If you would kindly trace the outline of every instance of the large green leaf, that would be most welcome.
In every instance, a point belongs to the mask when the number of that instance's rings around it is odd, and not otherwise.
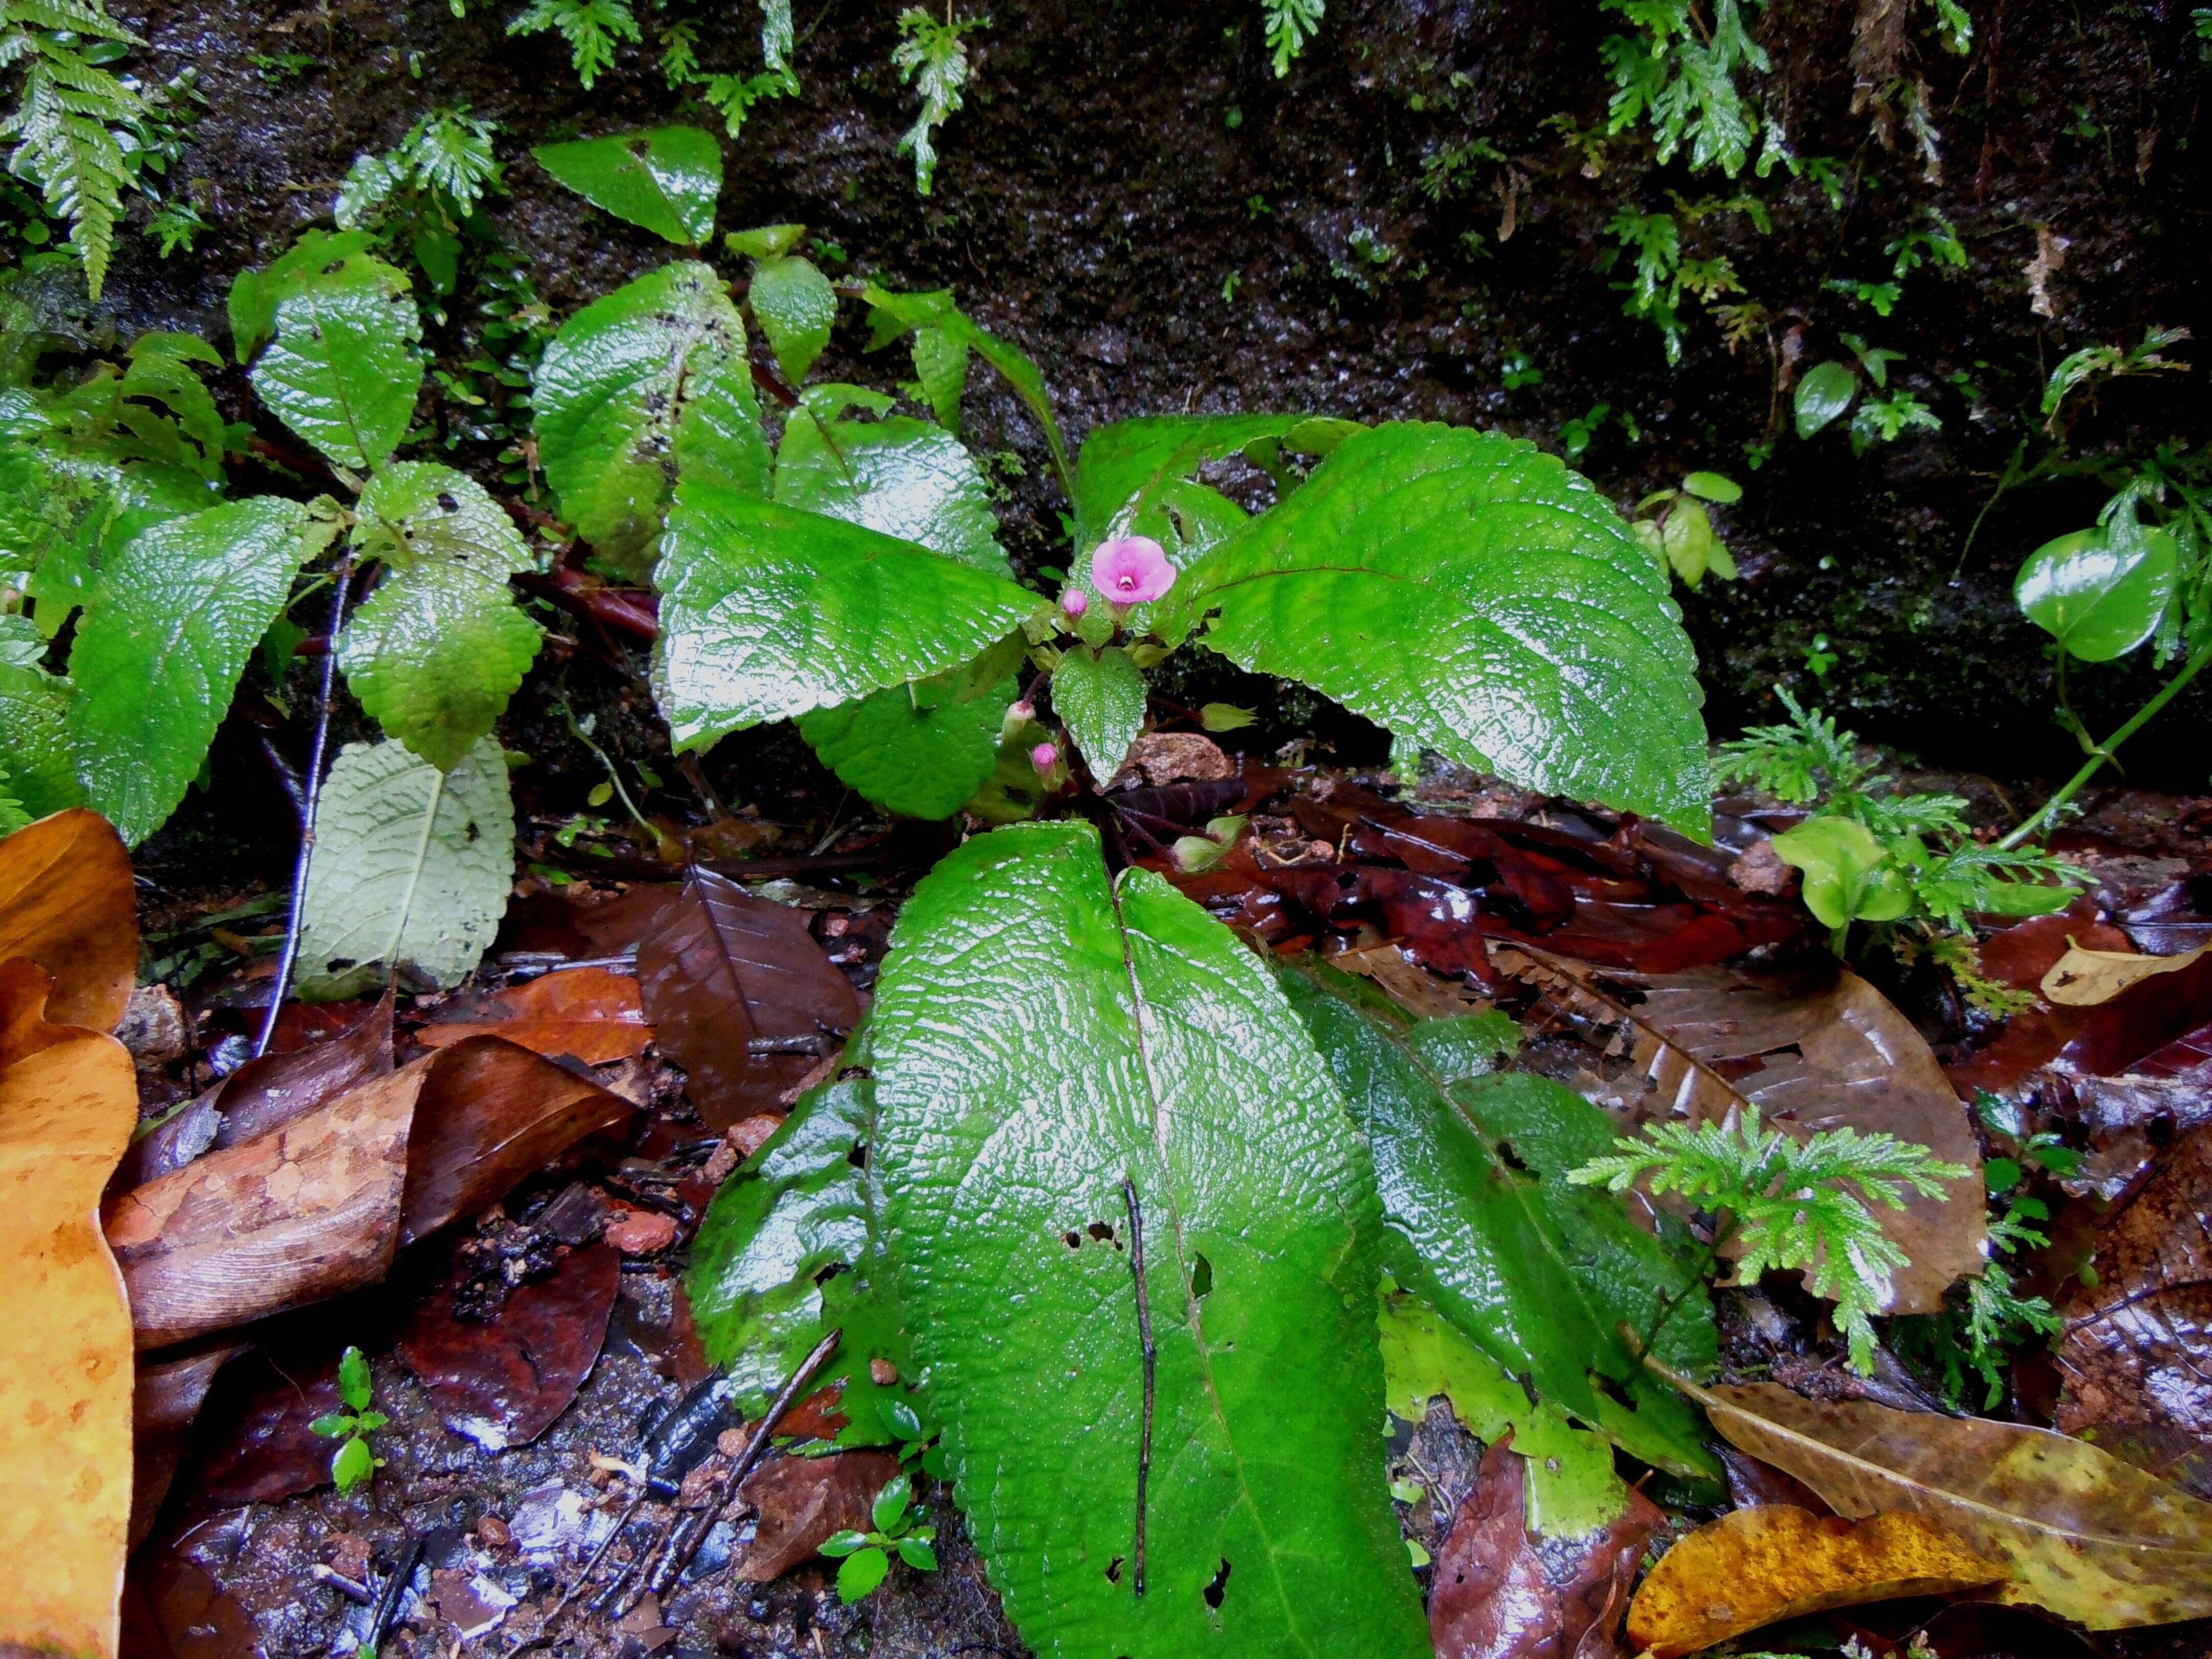
[[[841,782],[891,812],[931,820],[948,817],[975,795],[995,767],[1001,724],[1018,688],[1011,678],[1001,683],[994,694],[961,701],[952,674],[881,690],[860,701],[800,715],[799,731]]]
[[[1291,497],[1190,568],[1156,611],[1171,635],[1213,615],[1201,641],[1251,671],[1301,680],[1396,734],[1518,785],[1635,810],[1703,836],[1709,826],[1709,783],[1693,654],[1662,573],[1589,483],[1522,440],[1425,423],[1392,423],[1350,436]]]
[[[0,775],[7,779],[5,789],[33,818],[82,804],[82,792],[76,775],[74,745],[67,728],[67,712],[75,690],[70,682],[46,672],[41,665],[46,642],[27,618],[0,614]]]
[[[711,234],[724,172],[720,145],[712,135],[694,126],[677,125],[645,131],[538,146],[531,154],[555,179],[605,211],[678,245],[696,246]]]
[[[103,571],[71,650],[70,674],[79,689],[68,715],[86,799],[133,845],[152,833],[173,811],[199,768],[250,654],[287,600],[294,575],[336,535],[337,525],[297,501],[258,496],[156,525],[122,548]]]
[[[1695,1416],[1642,1368],[1617,1333],[1622,1322],[1649,1337],[1651,1350],[1684,1370],[1706,1371],[1717,1359],[1716,1330],[1695,1253],[1643,1231],[1616,1198],[1566,1182],[1566,1171],[1610,1149],[1617,1130],[1600,1109],[1551,1079],[1524,1073],[1488,1074],[1497,1035],[1466,1018],[1413,1022],[1361,982],[1319,963],[1276,964],[1276,974],[1369,1138],[1389,1228],[1383,1255],[1390,1273],[1511,1373],[1530,1379],[1539,1393],[1647,1461],[1686,1472],[1706,1467]]]
[[[526,676],[540,645],[540,629],[516,605],[506,578],[532,567],[531,555],[507,515],[477,483],[447,467],[404,462],[378,474],[361,497],[355,544],[361,555],[385,559],[391,570],[367,603],[355,614],[341,642],[340,665],[354,693],[388,733],[441,769],[451,769],[489,732]]]
[[[967,842],[918,886],[900,918],[870,1024],[880,1162],[899,1289],[961,1506],[1024,1640],[1044,1659],[1204,1655],[1406,1659],[1430,1652],[1419,1604],[1382,1482],[1382,1382],[1376,1338],[1376,1206],[1366,1160],[1335,1087],[1267,972],[1220,925],[1150,872],[1109,878],[1091,826],[1061,822],[1012,826]],[[1139,1592],[1139,1464],[1146,1413],[1140,1320],[1147,1316],[1158,1357]],[[1134,1294],[1133,1201],[1141,1215],[1145,1301]]]
[[[291,247],[263,271],[241,270],[233,279],[228,299],[228,315],[232,331],[234,356],[241,366],[249,362],[257,348],[275,331],[277,304],[319,283],[339,279],[359,282],[373,281],[374,236],[367,230],[330,232],[311,229],[302,232]]]
[[[862,296],[877,315],[875,345],[880,346],[903,332],[913,332],[913,353],[917,372],[940,422],[957,434],[960,424],[960,404],[970,352],[981,356],[1011,385],[1043,431],[1062,484],[1073,494],[1072,474],[1064,441],[1040,370],[1023,349],[975,324],[954,301],[950,289],[902,295],[871,284]]]
[[[179,467],[117,460],[104,453],[78,453],[57,448],[30,451],[21,458],[21,467],[0,470],[0,562],[29,570],[26,591],[35,603],[38,626],[51,639],[88,599],[101,568],[143,531],[218,504],[222,493],[206,480]]]
[[[914,1369],[893,1304],[881,1234],[881,1197],[868,1164],[875,1132],[872,1085],[865,1078],[820,1085],[802,1097],[779,1130],[724,1184],[701,1222],[684,1285],[706,1359],[724,1371],[732,1399],[756,1418],[829,1328],[841,1328],[844,1339],[819,1381],[842,1384],[839,1407],[851,1421],[837,1437],[846,1444],[882,1443],[896,1437],[877,1409],[882,1401],[904,1397],[903,1387],[874,1382],[870,1362],[884,1361],[906,1379]]]
[[[1074,644],[1062,655],[1051,680],[1053,708],[1066,724],[1096,782],[1102,787],[1115,776],[1144,724],[1146,696],[1142,676],[1127,651],[1115,646],[1096,652],[1083,644]]]
[[[653,662],[656,694],[678,750],[699,749],[750,726],[857,700],[875,690],[954,668],[1009,634],[1037,607],[1038,598],[1006,579],[839,520],[770,503],[732,489],[687,483],[678,489],[657,571],[662,632]]]
[[[569,522],[604,556],[617,561],[641,561],[659,535],[672,484],[678,475],[764,494],[768,487],[768,453],[746,356],[744,325],[711,266],[678,261],[639,278],[574,314],[547,348],[535,384],[536,428],[543,465]]]
[[[2114,660],[2151,638],[2173,596],[2181,569],[2179,545],[2171,533],[2129,522],[2078,532],[2046,542],[2025,560],[2015,580],[2015,599],[2023,612],[2079,660]]]
[[[776,501],[861,525],[1000,575],[1012,576],[1011,564],[998,542],[989,487],[966,447],[950,433],[929,422],[897,416],[866,422],[839,418],[847,404],[858,404],[881,416],[891,400],[859,387],[833,385],[811,388],[786,425],[777,457],[775,492]]]
[[[318,268],[291,272],[283,283],[264,283],[249,307],[249,327],[258,317],[254,309],[274,292],[273,339],[256,362],[250,378],[262,403],[337,465],[364,471],[387,461],[409,425],[423,369],[414,343],[420,338],[420,320],[404,273],[366,253],[355,253]]]
[[[748,295],[757,320],[769,341],[786,378],[794,385],[801,381],[829,343],[836,319],[838,296],[818,267],[805,258],[787,256],[761,258],[753,266]]]
[[[398,741],[345,745],[323,787],[306,888],[300,960],[301,994],[326,999],[356,994],[396,969],[431,987],[450,988],[474,969],[504,913],[514,867],[514,819],[505,757],[496,743],[485,738],[448,772],[419,759]]]
[[[1215,496],[1241,521],[1245,514],[1212,490],[1188,482],[1204,464],[1240,453],[1250,446],[1281,438],[1310,422],[1309,416],[1295,414],[1149,416],[1112,422],[1091,432],[1079,453],[1074,498],[1077,544],[1084,553],[1110,537],[1131,534],[1149,536],[1173,551],[1180,540],[1168,507],[1181,492]]]

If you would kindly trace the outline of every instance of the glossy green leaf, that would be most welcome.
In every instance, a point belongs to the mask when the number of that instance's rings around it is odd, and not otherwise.
[[[871,1520],[878,1532],[889,1532],[897,1525],[911,1498],[912,1484],[908,1476],[902,1474],[893,1478],[878,1494],[872,1504]]]
[[[389,735],[441,770],[454,768],[491,729],[527,673],[542,642],[539,628],[519,607],[503,576],[491,575],[477,566],[453,561],[428,560],[388,575],[352,617],[341,641],[339,663],[352,692]]]
[[[1854,921],[1879,921],[1896,920],[1911,909],[1913,892],[1909,879],[1890,861],[1887,849],[1872,831],[1858,821],[1837,816],[1817,816],[1771,839],[1772,850],[1784,862],[1802,871],[1802,897],[1807,907],[1823,925],[1838,929]]]
[[[1384,1395],[1375,1333],[1377,1215],[1370,1175],[1340,1096],[1266,969],[1218,924],[1148,871],[1110,879],[1088,823],[1017,824],[966,842],[919,884],[901,915],[869,1025],[891,1252],[957,1498],[1024,1639],[1043,1659],[1219,1655],[1225,1635],[1250,1659],[1426,1659],[1428,1636],[1385,1490],[1377,1433]],[[1138,1470],[1146,1389],[1132,1263],[1136,1231],[1124,1183],[1140,1208],[1146,1304],[1158,1356],[1141,1598],[1135,1593]],[[1218,1609],[1206,1596],[1227,1561]]]
[[[685,1286],[706,1358],[726,1375],[732,1401],[757,1418],[830,1328],[841,1328],[844,1338],[823,1374],[823,1383],[842,1382],[841,1407],[851,1422],[838,1436],[841,1444],[877,1444],[904,1437],[885,1409],[895,1405],[911,1419],[898,1387],[875,1383],[870,1361],[885,1361],[903,1377],[915,1370],[890,1293],[881,1237],[881,1201],[866,1158],[875,1135],[872,1086],[865,1078],[818,1085],[800,1100],[781,1127],[717,1192],[695,1238]]]
[[[342,1399],[356,1413],[366,1412],[372,1398],[372,1376],[368,1361],[359,1347],[349,1346],[342,1353],[338,1376]]]
[[[533,568],[533,559],[511,518],[476,481],[450,467],[410,461],[392,465],[372,478],[358,501],[355,544],[361,557],[385,559],[403,568],[419,560],[431,559],[466,563],[488,576],[501,578]]]
[[[250,379],[263,404],[337,465],[363,471],[387,461],[410,422],[423,368],[416,348],[421,322],[403,272],[372,257],[357,253],[270,286],[279,295],[273,311],[274,337],[255,362]]]
[[[748,296],[758,324],[769,339],[787,380],[796,385],[803,379],[829,343],[836,316],[837,297],[832,285],[811,261],[798,256],[760,258],[754,266]]]
[[[119,463],[104,456],[46,450],[26,453],[20,469],[0,465],[0,563],[18,564],[30,572],[24,589],[35,604],[37,625],[46,638],[57,636],[68,618],[89,599],[100,568],[145,529],[219,505],[222,493],[206,480],[180,468],[140,463]]]
[[[1308,416],[1278,414],[1145,416],[1111,422],[1095,429],[1085,441],[1079,457],[1075,495],[1076,538],[1080,557],[1112,536],[1148,535],[1176,556],[1182,539],[1163,495],[1180,485],[1193,493],[1206,488],[1188,483],[1205,463],[1237,453],[1257,441],[1279,439],[1307,422]]]
[[[1200,641],[1250,671],[1300,680],[1389,730],[1456,761],[1522,786],[1637,811],[1703,836],[1710,822],[1709,780],[1693,654],[1662,574],[1588,482],[1522,440],[1427,423],[1392,423],[1349,437],[1292,496],[1191,567],[1153,612],[1171,636],[1213,616]]]
[[[957,434],[959,428],[960,389],[964,384],[969,352],[982,356],[1008,381],[1042,429],[1064,486],[1073,478],[1064,441],[1041,373],[1033,361],[1018,346],[977,325],[954,302],[950,290],[899,295],[872,284],[862,296],[878,316],[876,345],[909,330],[915,332],[914,353],[917,372],[941,423]]]
[[[374,1459],[368,1443],[362,1438],[349,1438],[338,1449],[332,1462],[332,1477],[340,1492],[347,1492],[368,1480],[374,1474]]]
[[[711,266],[680,261],[640,277],[574,314],[547,348],[535,382],[534,399],[540,459],[568,520],[604,556],[642,567],[660,532],[675,475],[764,495],[769,471],[740,318]]]
[[[310,1431],[320,1436],[331,1437],[351,1432],[356,1424],[355,1417],[346,1413],[331,1413],[323,1414],[311,1420],[308,1425]]]
[[[307,883],[300,961],[301,993],[316,1000],[348,996],[377,985],[392,969],[437,988],[453,988],[475,969],[503,915],[514,870],[514,816],[504,754],[495,741],[484,739],[449,772],[428,764],[395,741],[345,745],[324,784]]]
[[[1810,439],[1845,414],[1859,389],[1856,376],[1849,365],[1838,361],[1826,361],[1814,366],[1802,377],[1794,393],[1794,413],[1796,433],[1801,439]]]
[[[873,804],[896,814],[932,820],[949,817],[976,793],[996,764],[1001,724],[1018,690],[1012,679],[1003,680],[994,695],[960,701],[952,675],[880,690],[854,702],[803,714],[797,721],[800,734],[841,781]]]
[[[1708,1467],[1694,1415],[1644,1370],[1618,1334],[1625,1322],[1674,1365],[1704,1372],[1717,1360],[1717,1334],[1696,1253],[1680,1239],[1671,1247],[1638,1224],[1618,1197],[1569,1184],[1566,1171],[1610,1150],[1617,1129],[1601,1110],[1560,1085],[1534,1074],[1492,1073],[1500,1035],[1494,1027],[1453,1018],[1414,1022],[1364,984],[1316,962],[1275,964],[1276,976],[1331,1070],[1370,1144],[1388,1227],[1382,1258],[1390,1273],[1510,1372],[1531,1380],[1537,1393],[1646,1461],[1687,1473]]]
[[[47,672],[40,664],[46,644],[27,618],[0,614],[0,793],[12,797],[30,819],[83,804],[82,789],[76,778],[74,744],[68,728],[68,710],[76,689],[68,680]]]
[[[859,1550],[846,1559],[836,1577],[836,1586],[840,1600],[848,1605],[858,1601],[879,1587],[889,1573],[889,1557],[882,1548],[872,1546]]]
[[[653,661],[656,694],[678,751],[702,748],[736,730],[858,700],[868,693],[954,668],[1006,636],[1037,607],[1037,597],[1002,577],[836,519],[776,505],[727,489],[688,483],[679,487],[657,572],[662,631]]]
[[[1729,505],[1740,501],[1742,495],[1741,486],[1724,475],[1711,471],[1695,471],[1685,477],[1681,488],[1686,494],[1716,504]]]
[[[787,422],[777,458],[775,494],[777,501],[863,526],[1003,576],[1012,576],[1011,564],[1000,544],[988,484],[965,446],[939,426],[900,416],[861,422],[838,418],[848,402],[861,402],[880,415],[890,401],[856,387],[812,387]]]
[[[1127,651],[1113,646],[1095,653],[1090,647],[1077,643],[1062,656],[1051,679],[1053,708],[1066,726],[1096,782],[1102,787],[1113,778],[1143,726],[1146,713],[1146,689],[1142,677]]]
[[[250,361],[258,347],[275,331],[278,303],[322,284],[342,281],[373,285],[376,283],[374,234],[365,230],[329,232],[312,228],[302,232],[290,248],[263,271],[241,271],[234,277],[227,301],[234,359],[242,366]]]
[[[938,1570],[939,1563],[931,1543],[918,1537],[908,1537],[898,1540],[897,1551],[901,1559],[917,1571],[933,1571]]]
[[[857,1529],[845,1528],[832,1534],[819,1547],[818,1553],[829,1559],[838,1559],[849,1556],[866,1546],[866,1534]]]
[[[198,770],[245,665],[288,597],[294,575],[336,534],[337,524],[297,502],[258,496],[157,525],[128,544],[103,570],[71,652],[71,677],[79,689],[67,716],[86,799],[134,846],[167,819]]]
[[[676,125],[644,131],[538,146],[531,153],[550,176],[605,211],[680,246],[697,246],[711,235],[724,173],[720,143],[711,134],[693,126]]]
[[[805,237],[806,226],[797,223],[778,223],[729,233],[725,237],[725,244],[732,253],[763,260],[787,254],[799,246]]]
[[[1692,590],[1697,588],[1709,570],[1731,580],[1736,574],[1735,565],[1703,507],[1694,500],[1678,498],[1671,506],[1658,532],[1659,551],[1674,571]],[[1638,525],[1639,539],[1647,539],[1641,535],[1645,526]]]
[[[2172,535],[2162,530],[2133,527],[2135,534],[2118,536],[2101,527],[2075,532],[2046,543],[2026,559],[2015,579],[2014,598],[2028,618],[2057,639],[2069,654],[2083,661],[2110,661],[2135,649],[2151,638],[2173,596],[2180,570],[2179,550]]]

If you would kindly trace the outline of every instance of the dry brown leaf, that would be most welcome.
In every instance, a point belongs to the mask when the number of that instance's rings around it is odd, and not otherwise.
[[[109,1033],[123,1018],[135,984],[138,952],[136,892],[128,852],[114,830],[99,815],[85,809],[72,809],[45,817],[0,841],[0,960],[25,957],[48,970],[55,982],[45,1014],[55,1022]]]
[[[2212,1506],[2081,1441],[2027,1425],[1892,1409],[1863,1401],[1813,1401],[1771,1383],[1706,1388],[1655,1364],[1654,1368],[1705,1408],[1714,1425],[1730,1443],[1801,1480],[1847,1519],[1893,1513],[1918,1515],[1948,1531],[1972,1553],[2009,1569],[1997,1600],[2040,1607],[2097,1631],[2212,1616]]]
[[[740,1488],[741,1498],[758,1512],[756,1536],[735,1565],[734,1576],[745,1582],[769,1583],[815,1554],[823,1542],[839,1530],[870,1528],[870,1507],[876,1495],[899,1471],[898,1459],[890,1452],[861,1449],[815,1458],[784,1457],[769,1462],[750,1475]]]
[[[44,968],[20,957],[0,963],[0,1261],[7,1265],[6,1316],[0,1334],[0,1563],[9,1589],[0,1597],[0,1650],[115,1655],[131,1488],[131,1320],[119,1279],[97,1226],[98,1198],[137,1117],[135,1073],[128,1051],[103,1033],[43,1019],[53,978]]]
[[[188,1434],[217,1372],[230,1359],[246,1350],[234,1344],[159,1364],[139,1364],[133,1395],[134,1466],[129,1536],[130,1549],[135,1551],[150,1532],[184,1450]]]
[[[1418,1018],[1447,1018],[1486,1011],[1494,1006],[1491,1000],[1469,991],[1462,982],[1436,975],[1411,959],[1396,943],[1388,942],[1371,947],[1338,953],[1327,958],[1329,965],[1368,978],[1404,1010]]]
[[[2070,1006],[2088,1006],[2106,1003],[2145,978],[2185,969],[2212,951],[2210,944],[2182,954],[2165,956],[2087,949],[2069,942],[2068,950],[2041,979],[2039,989],[2051,1003]]]
[[[1969,1175],[1946,1182],[1941,1198],[1910,1197],[1904,1210],[1876,1209],[1880,1226],[1903,1250],[1909,1264],[1895,1274],[1887,1313],[1938,1312],[1947,1287],[1962,1275],[1979,1275],[1984,1261],[1984,1196],[1978,1146],[1962,1105],[1928,1043],[1903,1015],[1869,983],[1841,968],[1826,983],[1801,988],[1758,981],[1722,966],[1657,976],[1604,969],[1534,951],[1497,951],[1498,965],[1536,981],[1547,994],[1539,1011],[1555,1015],[1632,1073],[1620,1098],[1630,1129],[1646,1121],[1722,1121],[1738,1115],[1803,1139],[1820,1131],[1848,1127],[1929,1146],[1937,1158],[1967,1167]]]
[[[1824,1610],[1903,1597],[1950,1594],[2006,1578],[2006,1567],[1976,1555],[1936,1523],[1912,1513],[1879,1514],[1856,1522],[1792,1506],[1766,1506],[1736,1510],[1679,1539],[1646,1577],[1629,1609],[1628,1634],[1643,1659],[1680,1659],[1746,1632]]]
[[[423,1026],[416,1035],[425,1046],[444,1048],[475,1035],[495,1035],[546,1056],[568,1054],[593,1066],[629,1058],[641,1053],[654,1036],[645,1019],[636,979],[601,968],[582,967],[557,971]]]

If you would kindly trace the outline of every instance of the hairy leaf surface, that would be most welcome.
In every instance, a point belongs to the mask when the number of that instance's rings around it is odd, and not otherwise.
[[[965,446],[939,426],[908,417],[893,416],[866,422],[838,418],[847,404],[859,404],[880,416],[891,400],[857,387],[830,386],[811,388],[787,425],[778,453],[775,493],[777,501],[835,517],[921,545],[977,568],[1011,577],[1011,565],[999,543],[988,485]]]
[[[76,690],[70,681],[45,672],[33,656],[23,660],[10,659],[9,624],[15,624],[42,650],[27,619],[0,617],[0,776],[6,780],[0,792],[14,798],[30,819],[83,804],[83,793],[76,774],[75,747],[68,728],[68,710]]]
[[[1098,786],[1103,787],[1115,774],[1144,725],[1146,694],[1142,677],[1127,651],[1112,646],[1097,652],[1079,644],[1070,647],[1057,665],[1051,682],[1054,710],[1062,718]]]
[[[900,919],[868,1030],[878,1108],[878,1153],[899,1286],[960,1502],[1024,1640],[1048,1659],[1237,1653],[1409,1659],[1429,1652],[1418,1600],[1383,1490],[1376,1431],[1384,1399],[1375,1324],[1376,1203],[1360,1146],[1328,1075],[1265,970],[1226,931],[1149,872],[1109,878],[1093,829],[1066,822],[1012,826],[967,842],[919,885]],[[1146,1389],[1132,1262],[1137,1240],[1125,1183],[1140,1207],[1146,1298],[1158,1359],[1143,1559],[1135,1540]]]
[[[472,970],[491,940],[505,908],[514,865],[514,817],[504,756],[496,743],[486,738],[448,773],[420,759],[397,741],[348,744],[341,751],[324,786],[307,884],[300,962],[301,994],[323,1000],[356,994],[398,969],[439,988],[452,988]]]
[[[834,288],[812,261],[799,257],[763,258],[753,268],[748,295],[758,323],[771,343],[785,377],[794,384],[802,381],[829,342],[836,316],[837,297]]]
[[[1390,731],[1518,784],[1645,812],[1703,836],[1709,823],[1709,784],[1692,652],[1662,574],[1589,483],[1522,440],[1425,423],[1393,423],[1350,436],[1290,498],[1191,567],[1156,611],[1176,631],[1218,613],[1200,641],[1249,670],[1300,679]]]
[[[799,716],[799,732],[840,781],[867,799],[893,812],[930,820],[948,817],[973,797],[994,769],[1003,716],[1018,693],[1014,680],[1004,680],[992,695],[961,700],[955,674],[884,689],[861,700]]]
[[[432,560],[391,574],[353,617],[342,640],[339,662],[349,688],[386,732],[441,769],[451,769],[489,732],[527,673],[542,641],[538,627],[516,605],[504,580],[465,562]]]
[[[750,726],[859,699],[871,692],[957,666],[1012,631],[1037,606],[1037,597],[1003,577],[836,519],[773,504],[732,489],[687,483],[679,489],[656,574],[663,630],[653,664],[656,693],[678,750],[698,749]]]
[[[250,378],[263,404],[337,465],[363,471],[387,461],[409,424],[423,370],[414,345],[420,337],[420,320],[404,274],[380,260],[359,253],[275,285],[274,338],[256,362]]]
[[[548,347],[535,383],[536,429],[547,478],[561,498],[562,514],[599,552],[617,561],[641,562],[659,533],[674,481],[682,476],[764,494],[768,484],[768,453],[746,356],[744,328],[717,274],[705,264],[685,261],[651,271],[575,313]]]
[[[135,846],[173,812],[200,765],[252,652],[283,606],[299,568],[331,540],[337,526],[297,501],[258,496],[157,525],[130,542],[105,569],[78,632],[71,657],[71,677],[79,689],[68,715],[86,799]]]
[[[1616,1131],[1603,1112],[1557,1083],[1533,1074],[1490,1073],[1491,1047],[1468,1029],[1471,1016],[1412,1022],[1360,981],[1318,963],[1276,965],[1276,976],[1332,1070],[1371,1146],[1388,1228],[1383,1254],[1389,1272],[1510,1373],[1532,1379],[1538,1393],[1647,1461],[1686,1473],[1709,1468],[1694,1416],[1647,1375],[1617,1334],[1625,1322],[1672,1364],[1702,1371],[1717,1359],[1716,1326],[1693,1250],[1670,1247],[1635,1223],[1619,1198],[1567,1184],[1565,1172],[1611,1149]]]
[[[532,149],[532,155],[554,179],[604,210],[680,246],[698,246],[712,233],[723,173],[720,147],[712,135],[696,127],[676,125],[646,131],[543,145]]]

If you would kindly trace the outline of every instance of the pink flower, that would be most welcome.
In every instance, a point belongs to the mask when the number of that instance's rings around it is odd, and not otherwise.
[[[1037,744],[1030,753],[1034,765],[1038,773],[1048,773],[1059,760],[1058,751],[1054,744],[1048,741]]]
[[[1079,618],[1088,609],[1088,598],[1081,590],[1071,588],[1061,597],[1060,605],[1066,615],[1072,618]]]
[[[1158,600],[1171,588],[1177,574],[1158,542],[1145,537],[1127,537],[1104,543],[1093,554],[1091,579],[1095,588],[1112,604],[1126,605]]]

